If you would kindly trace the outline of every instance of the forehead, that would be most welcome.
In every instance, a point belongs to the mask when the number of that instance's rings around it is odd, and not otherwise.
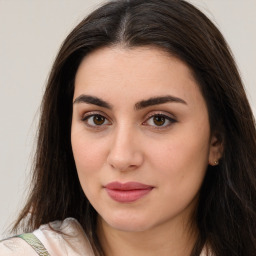
[[[75,97],[84,92],[106,97],[116,94],[124,94],[131,97],[145,95],[145,98],[162,94],[176,94],[175,96],[186,98],[191,95],[199,92],[198,84],[195,80],[189,67],[178,58],[174,57],[162,50],[154,47],[147,47],[125,48],[117,47],[105,47],[92,52],[83,59],[78,69],[75,79]]]

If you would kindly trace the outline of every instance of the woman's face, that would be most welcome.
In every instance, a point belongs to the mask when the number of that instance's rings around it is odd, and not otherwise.
[[[84,58],[78,69],[75,80],[75,86],[71,138],[73,152],[78,174],[83,191],[106,225],[115,229],[130,231],[142,231],[166,224],[187,222],[196,206],[198,193],[204,178],[208,163],[212,163],[219,158],[219,151],[215,138],[210,135],[209,119],[205,101],[201,94],[200,90],[187,65],[177,59],[158,49],[151,47],[141,47],[129,49],[118,47],[99,49]]]

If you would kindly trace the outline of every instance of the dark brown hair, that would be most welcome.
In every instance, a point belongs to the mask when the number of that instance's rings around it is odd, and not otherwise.
[[[237,69],[227,44],[219,31],[207,17],[189,3],[181,0],[119,0],[109,2],[89,15],[68,35],[59,52],[51,71],[45,93],[43,98],[37,148],[35,159],[32,187],[29,198],[15,225],[14,230],[24,226],[23,231],[30,231],[37,228],[42,224],[57,220],[62,220],[68,217],[74,217],[79,221],[88,236],[97,255],[104,255],[97,237],[96,228],[97,213],[92,207],[81,189],[75,166],[72,152],[70,135],[71,131],[72,101],[74,89],[74,78],[78,67],[82,59],[89,53],[101,47],[107,46],[122,45],[129,48],[143,46],[153,46],[161,48],[170,54],[177,57],[189,66],[197,80],[208,107],[211,131],[217,133],[220,141],[224,146],[223,156],[218,167],[208,167],[205,179],[201,189],[196,216],[196,220],[199,231],[198,239],[190,256],[198,256],[204,244],[208,244],[215,256],[253,256],[256,252],[256,141],[255,122]]]

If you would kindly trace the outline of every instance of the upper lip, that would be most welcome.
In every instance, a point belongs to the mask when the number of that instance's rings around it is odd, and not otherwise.
[[[149,189],[153,188],[153,186],[144,184],[137,182],[129,182],[123,183],[115,181],[115,182],[108,183],[105,187],[105,188],[112,190],[120,190],[124,191],[129,190],[136,190]]]

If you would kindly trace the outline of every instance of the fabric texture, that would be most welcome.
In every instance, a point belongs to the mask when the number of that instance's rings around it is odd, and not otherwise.
[[[0,242],[0,255],[13,256],[36,256],[40,255],[61,256],[94,256],[94,254],[90,244],[81,226],[74,218],[68,218],[63,221],[54,221],[49,224],[40,226],[41,227],[33,232],[36,237],[42,244],[46,250],[47,250],[48,254],[39,254],[23,239],[19,237],[15,237],[4,240]]]
[[[40,226],[40,228],[36,230],[32,234],[25,234],[4,240],[0,242],[0,255],[11,256],[49,256],[95,256],[92,249],[87,237],[78,221],[73,218],[68,218],[63,221],[55,221],[45,225]],[[207,256],[206,249],[204,249],[200,256]],[[39,251],[37,251],[31,247],[37,247]],[[208,256],[213,256],[212,253]],[[25,241],[31,241],[28,243]]]
[[[43,244],[40,241],[33,233],[25,233],[17,236],[25,241],[36,251],[39,256],[50,256]]]

